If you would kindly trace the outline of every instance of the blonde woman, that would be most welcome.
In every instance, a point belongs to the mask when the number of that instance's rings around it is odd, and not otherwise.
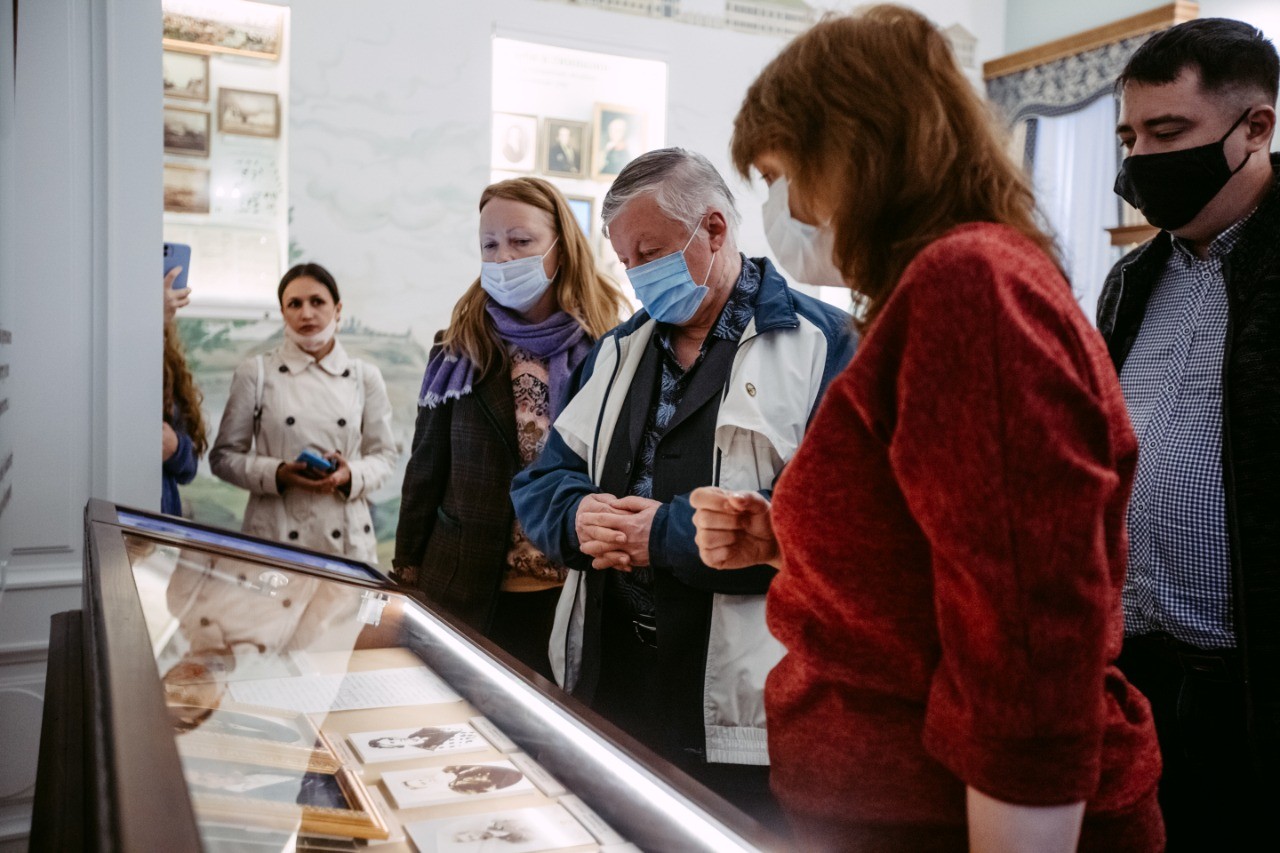
[[[434,604],[481,631],[532,668],[550,677],[546,651],[554,609],[567,571],[534,548],[516,522],[509,494],[512,477],[539,455],[551,424],[566,402],[570,376],[599,336],[617,324],[628,303],[616,285],[598,272],[590,248],[563,196],[550,184],[537,178],[518,178],[489,185],[480,198],[481,273],[455,307],[449,327],[437,336],[424,379],[412,451],[404,482],[394,564],[399,579],[423,591]]]

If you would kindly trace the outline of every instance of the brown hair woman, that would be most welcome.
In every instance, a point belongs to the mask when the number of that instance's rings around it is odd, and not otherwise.
[[[538,178],[518,178],[489,185],[481,195],[479,239],[482,271],[455,306],[449,327],[438,336],[424,378],[412,451],[404,482],[394,564],[400,579],[422,590],[436,605],[480,630],[531,667],[550,678],[546,649],[555,606],[567,569],[550,561],[528,541],[515,519],[509,493],[512,478],[542,451],[552,421],[567,401],[571,375],[597,338],[617,324],[628,303],[617,286],[597,270],[593,254],[565,199],[554,186]]]
[[[208,444],[201,408],[203,397],[187,366],[180,337],[173,320],[167,320],[164,328],[163,375],[162,470],[162,492],[161,511],[168,514],[181,515],[182,509],[178,486],[189,483],[195,478],[199,459],[207,449]]]
[[[1137,449],[1104,344],[1076,306],[1047,236],[1037,227],[1032,195],[984,106],[936,28],[914,10],[877,5],[856,16],[828,18],[788,45],[751,86],[736,121],[731,153],[740,172],[760,171],[786,218],[770,234],[790,235],[791,255],[824,260],[861,300],[863,339],[849,367],[835,382],[770,502],[760,497],[706,489],[693,494],[703,560],[727,569],[769,561],[781,569],[768,596],[768,624],[787,650],[765,687],[773,784],[803,843],[814,849],[1041,851],[1162,849],[1163,831],[1155,796],[1160,763],[1147,704],[1113,666],[1123,636],[1119,600],[1125,562],[1124,518]]]

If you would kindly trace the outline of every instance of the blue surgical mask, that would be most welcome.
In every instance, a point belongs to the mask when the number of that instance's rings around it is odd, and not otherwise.
[[[654,320],[674,325],[680,325],[692,318],[708,294],[710,290],[705,286],[714,263],[715,252],[703,283],[699,285],[693,281],[684,254],[697,232],[698,225],[694,230],[683,249],[626,271],[637,297]]]
[[[551,279],[546,276],[543,261],[558,242],[558,236],[546,253],[502,262],[483,262],[480,279],[482,288],[497,304],[522,314],[536,304],[550,285]]]

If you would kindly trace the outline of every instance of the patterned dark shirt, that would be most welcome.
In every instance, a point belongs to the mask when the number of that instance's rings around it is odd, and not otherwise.
[[[661,371],[659,388],[647,417],[629,494],[652,499],[654,464],[657,446],[667,429],[695,373],[703,361],[711,341],[716,338],[737,343],[754,315],[756,298],[761,284],[760,270],[746,257],[741,255],[742,271],[715,325],[704,341],[694,362],[686,369],[681,366],[671,341],[673,326],[659,322],[650,341],[660,352]],[[616,593],[621,594],[634,614],[650,616],[654,613],[651,567],[636,567],[629,573],[613,571]]]
[[[1201,259],[1175,238],[1173,251],[1154,290],[1136,340],[1120,371],[1120,381],[1140,451],[1128,513],[1129,563],[1122,598],[1126,634],[1132,636],[1161,631],[1201,648],[1233,648],[1236,644],[1232,610],[1231,577],[1222,463],[1222,369],[1228,318],[1228,303],[1222,261],[1238,240],[1248,216],[1219,235],[1209,246],[1208,257]]]

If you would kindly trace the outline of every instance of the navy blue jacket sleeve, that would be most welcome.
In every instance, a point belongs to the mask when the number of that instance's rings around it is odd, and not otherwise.
[[[185,485],[192,481],[197,473],[198,461],[191,438],[185,432],[175,429],[175,433],[178,439],[178,446],[174,453],[163,463],[163,471],[178,483]]]

